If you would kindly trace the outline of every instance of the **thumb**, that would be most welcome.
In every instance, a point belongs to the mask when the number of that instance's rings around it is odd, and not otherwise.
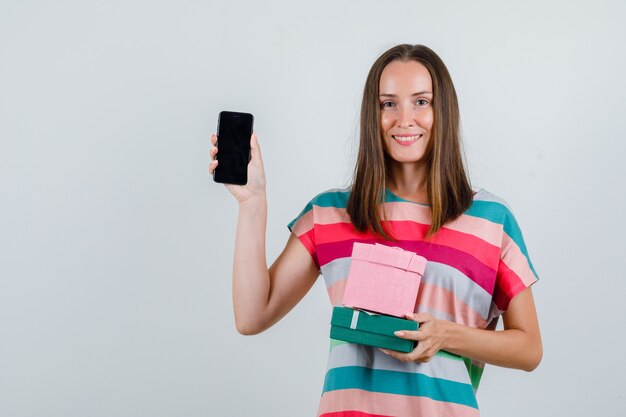
[[[260,147],[256,133],[252,132],[254,133],[251,136],[250,144],[251,152],[251,160],[258,160],[262,167],[263,161],[261,156]]]
[[[250,142],[250,146],[252,154],[256,156],[260,157],[260,147],[256,133],[253,132],[251,136]]]

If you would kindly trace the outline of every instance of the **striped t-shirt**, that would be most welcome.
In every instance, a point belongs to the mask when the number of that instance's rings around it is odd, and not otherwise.
[[[538,279],[530,260],[517,221],[504,201],[482,189],[478,190],[469,209],[456,220],[446,223],[431,239],[425,240],[430,221],[430,206],[401,199],[386,189],[385,196],[386,227],[398,241],[387,241],[376,238],[370,233],[358,233],[350,222],[346,209],[350,189],[324,191],[311,200],[300,214],[288,226],[308,250],[324,278],[332,306],[341,306],[344,289],[350,266],[353,242],[380,243],[412,251],[428,259],[419,289],[415,312],[427,312],[435,317],[477,328],[494,329],[499,316],[506,310],[511,299]],[[441,351],[427,363],[405,363],[386,355],[375,348],[331,339],[327,369],[318,414],[323,417],[410,416],[479,416],[479,410],[475,394],[484,368],[484,363]]]

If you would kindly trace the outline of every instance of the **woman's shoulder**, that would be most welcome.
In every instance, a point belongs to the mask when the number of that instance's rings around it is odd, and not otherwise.
[[[495,224],[501,225],[503,230],[509,237],[513,241],[514,241],[528,259],[526,248],[520,227],[508,202],[499,196],[480,188],[475,190],[474,199],[472,205],[466,214],[487,220]]]
[[[342,188],[334,188],[323,191],[314,196],[310,201],[309,204],[312,205],[324,207],[330,207],[345,208],[350,194],[351,187],[349,186]]]
[[[489,191],[481,187],[472,189],[474,192],[473,201],[480,201],[491,202],[503,205],[508,207],[508,202],[504,198]]]
[[[468,211],[468,214],[478,215],[481,217],[489,217],[491,218],[496,217],[500,218],[505,217],[512,216],[512,211],[508,202],[503,198],[483,188],[474,188],[473,202]]]
[[[347,203],[350,191],[350,187],[338,188],[329,189],[319,193],[309,200],[298,216],[288,224],[290,231],[301,218],[308,217],[311,225],[318,221],[319,219],[315,219],[319,214],[315,215],[320,211],[327,212],[327,209],[332,209],[330,211],[334,211],[333,209],[340,209],[339,212],[344,213],[347,206]]]

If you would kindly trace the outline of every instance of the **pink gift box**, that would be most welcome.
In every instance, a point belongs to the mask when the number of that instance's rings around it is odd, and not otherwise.
[[[352,259],[343,299],[344,306],[352,307],[404,318],[406,313],[414,312],[419,286],[426,264],[425,258],[410,251],[379,244],[366,244],[356,242],[353,247]]]

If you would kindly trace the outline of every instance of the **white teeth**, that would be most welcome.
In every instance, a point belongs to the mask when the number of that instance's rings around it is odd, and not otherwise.
[[[394,135],[391,136],[396,140],[403,142],[408,142],[413,141],[419,139],[422,135],[411,136],[405,137],[392,136]]]

